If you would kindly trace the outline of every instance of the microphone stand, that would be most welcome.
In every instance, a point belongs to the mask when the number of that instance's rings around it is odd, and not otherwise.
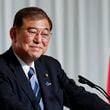
[[[104,89],[99,86],[95,84],[83,77],[79,75],[78,74],[79,80],[78,81],[83,84],[87,84],[88,85],[92,88],[95,88],[96,89],[104,95],[109,102],[110,102],[110,96],[106,93]]]

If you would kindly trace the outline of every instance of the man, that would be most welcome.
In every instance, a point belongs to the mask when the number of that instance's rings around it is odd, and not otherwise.
[[[73,110],[110,110],[110,106],[96,95],[88,92],[82,87],[77,86],[73,80],[68,78],[65,73],[61,67],[60,63],[55,59],[51,57],[44,55],[43,55],[46,51],[47,50],[50,38],[51,37],[52,23],[50,19],[47,15],[42,9],[35,7],[26,7],[28,8],[24,8],[17,12],[15,16],[14,22],[12,27],[10,30],[10,34],[12,42],[12,45],[9,50],[0,56],[0,110],[63,110],[64,105],[68,107]]]

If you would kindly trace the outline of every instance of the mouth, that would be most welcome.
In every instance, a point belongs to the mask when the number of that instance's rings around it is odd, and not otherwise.
[[[41,46],[40,46],[30,46],[32,50],[38,51],[43,49],[42,48]]]
[[[43,48],[40,46],[33,46],[35,45],[29,47],[36,48]]]

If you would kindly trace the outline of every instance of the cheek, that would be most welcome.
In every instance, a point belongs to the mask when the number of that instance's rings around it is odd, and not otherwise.
[[[25,43],[29,43],[33,40],[32,39],[26,36],[24,36],[23,41]]]
[[[43,41],[43,45],[44,47],[48,47],[48,45],[49,41]]]
[[[28,49],[29,47],[29,45],[31,41],[31,39],[30,39],[26,36],[18,36],[17,40],[16,38],[16,43],[15,44],[16,46],[21,48]]]
[[[44,43],[43,41],[43,47],[44,45],[43,50],[43,54],[46,52],[48,47],[49,41],[45,41]]]

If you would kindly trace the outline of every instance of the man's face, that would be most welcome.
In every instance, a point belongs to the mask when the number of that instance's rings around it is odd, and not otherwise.
[[[12,46],[17,55],[25,62],[28,63],[30,63],[41,56],[43,54],[46,52],[50,38],[50,27],[48,22],[47,19],[37,20],[25,19],[24,18],[22,27],[18,28],[12,28],[10,32],[12,41]]]

